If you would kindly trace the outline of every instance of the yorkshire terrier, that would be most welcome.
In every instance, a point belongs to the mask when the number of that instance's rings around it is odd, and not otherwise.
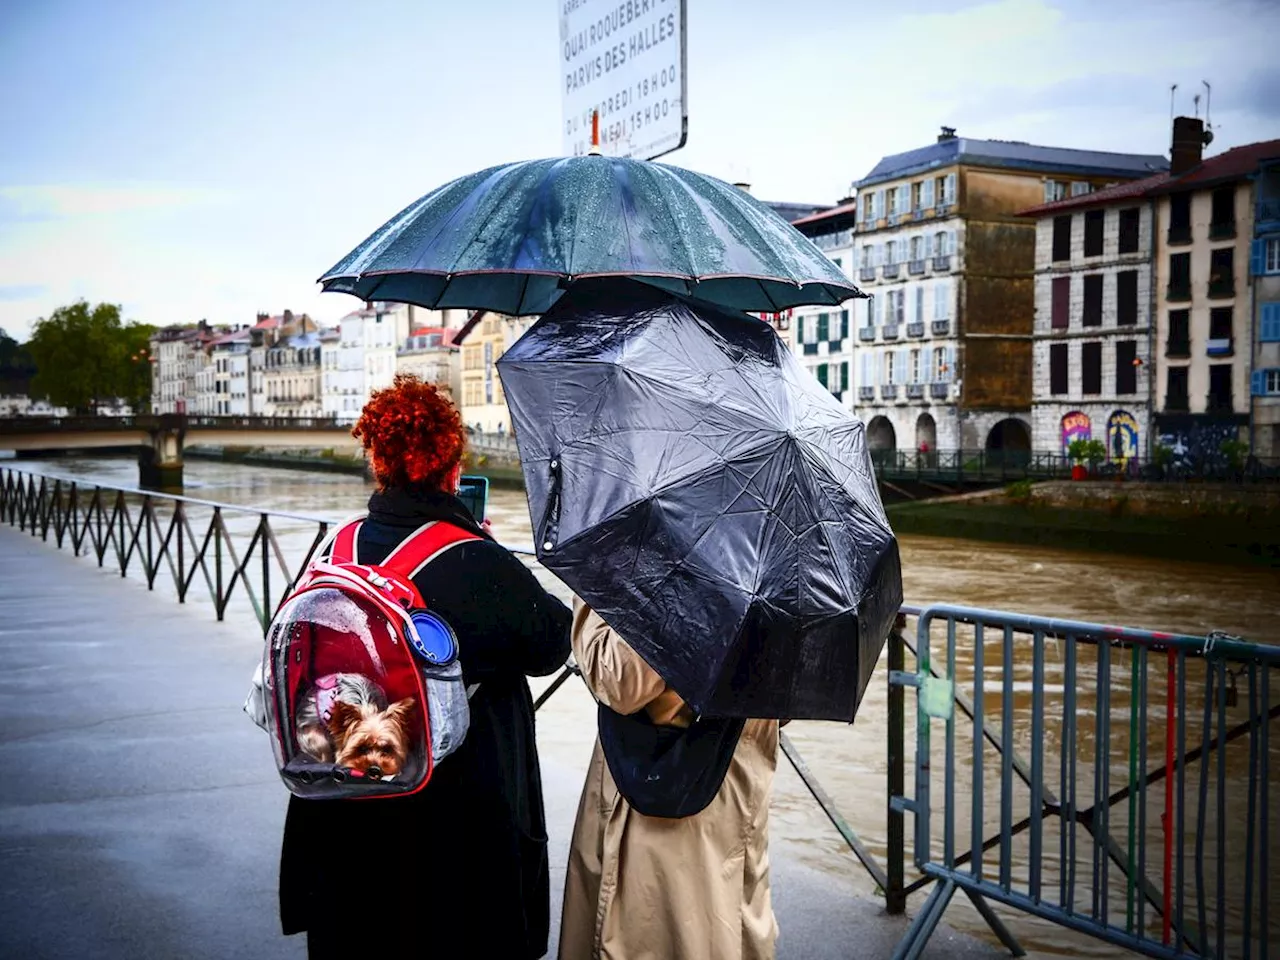
[[[414,698],[407,698],[388,707],[385,694],[377,684],[364,675],[355,673],[338,673],[320,677],[300,703],[295,718],[296,739],[300,750],[317,761],[337,764],[376,777],[391,777],[402,770],[408,755],[410,739],[409,724],[416,702]]]

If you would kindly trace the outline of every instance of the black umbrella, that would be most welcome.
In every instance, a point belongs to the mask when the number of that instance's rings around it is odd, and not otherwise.
[[[575,284],[497,363],[514,421],[539,558],[608,622],[698,712],[712,716],[853,719],[902,598],[898,549],[878,495],[862,423],[845,410],[797,361],[768,325],[749,316],[626,281]]]

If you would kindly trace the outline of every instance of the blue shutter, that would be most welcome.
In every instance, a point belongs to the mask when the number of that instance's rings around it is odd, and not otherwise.
[[[1280,342],[1280,302],[1268,302],[1262,304],[1261,313],[1260,342]]]
[[[1251,275],[1256,276],[1264,275],[1265,270],[1265,250],[1267,241],[1263,239],[1256,239],[1251,243],[1250,268]]]
[[[804,323],[805,317],[800,315],[797,319],[797,330],[796,343],[802,345],[804,342]]]
[[[955,361],[955,348],[947,346],[946,351],[947,375],[946,379],[948,383],[954,382],[956,378]]]
[[[848,338],[849,334],[849,312],[847,309],[842,311],[841,316],[841,328],[840,339],[843,340]]]
[[[1252,383],[1251,392],[1253,396],[1258,397],[1265,395],[1265,386],[1266,370],[1257,370],[1252,373],[1251,379]]]
[[[925,347],[922,352],[922,376],[923,382],[929,383],[933,381],[934,377],[933,366],[933,347]]]

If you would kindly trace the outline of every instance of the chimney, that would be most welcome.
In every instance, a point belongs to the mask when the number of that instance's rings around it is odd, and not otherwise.
[[[937,138],[937,142],[940,143],[951,140],[956,139],[956,133],[955,128],[944,126],[941,127],[941,132]]]
[[[1204,128],[1203,121],[1197,118],[1181,116],[1174,119],[1172,134],[1170,176],[1178,176],[1201,164],[1204,142]]]

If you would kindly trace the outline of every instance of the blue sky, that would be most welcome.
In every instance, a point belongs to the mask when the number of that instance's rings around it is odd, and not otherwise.
[[[0,326],[21,339],[35,319],[79,297],[121,303],[128,318],[154,323],[250,321],[258,310],[294,309],[331,322],[356,305],[350,297],[318,294],[315,278],[408,202],[455,176],[499,162],[559,153],[561,119],[556,0],[431,0],[332,2],[0,0]],[[1280,60],[1266,45],[1280,33],[1280,4],[1272,0],[997,0],[987,3],[838,0],[689,0],[689,143],[665,160],[750,184],[757,197],[833,203],[883,155],[927,144],[943,123],[965,135],[1144,153],[1168,153],[1170,83],[1178,82],[1178,112],[1189,112],[1202,79],[1213,84],[1214,151],[1280,135]]]

